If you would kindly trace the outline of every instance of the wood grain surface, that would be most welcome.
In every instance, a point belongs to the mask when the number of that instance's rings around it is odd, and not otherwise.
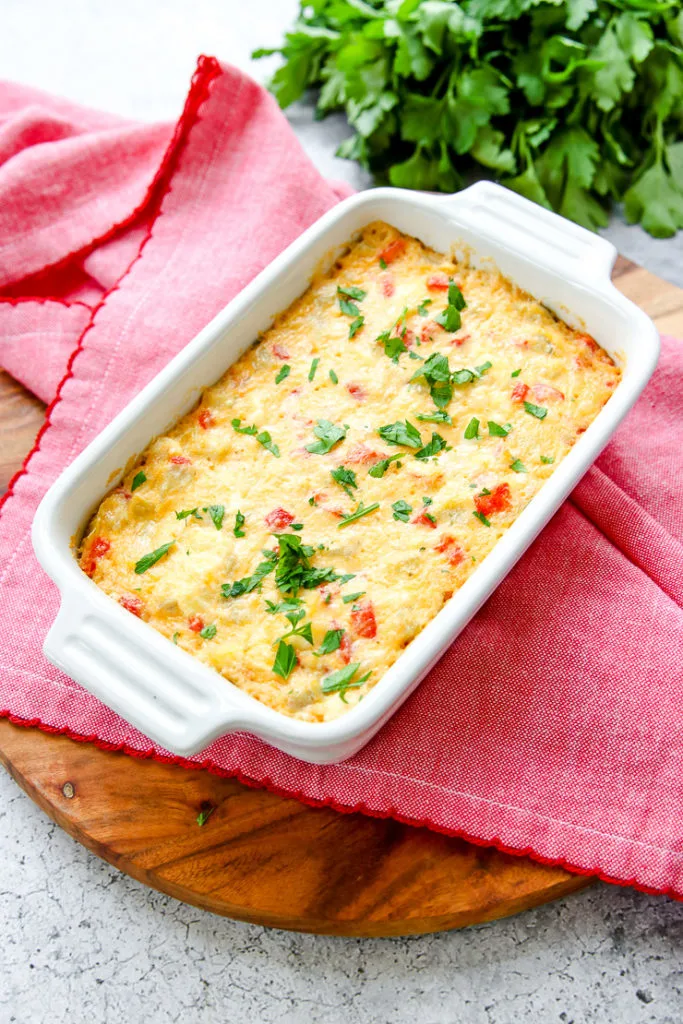
[[[590,884],[590,878],[396,822],[316,808],[201,771],[144,761],[0,721],[0,760],[17,782],[49,816],[93,852],[147,885],[202,908],[230,917],[276,927],[328,934],[376,936],[411,934],[453,928],[506,916],[562,896]],[[5,489],[12,473],[18,468],[42,422],[44,406],[6,375],[0,372],[0,488]],[[662,332],[683,337],[683,291],[620,258],[613,274],[618,287],[651,315]],[[200,826],[196,819],[203,811],[207,822]]]

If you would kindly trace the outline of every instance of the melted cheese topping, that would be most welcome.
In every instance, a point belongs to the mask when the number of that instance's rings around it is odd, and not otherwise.
[[[573,331],[530,296],[496,273],[458,265],[387,225],[370,225],[328,273],[317,276],[308,289],[170,432],[155,439],[94,515],[80,549],[80,566],[115,600],[258,700],[283,713],[309,722],[334,719],[360,700],[481,562],[608,400],[621,374],[590,336]],[[447,357],[449,370],[476,370],[456,377],[450,402],[436,396],[451,422],[428,422],[417,417],[437,412],[426,378],[410,380],[435,352]],[[303,561],[290,553],[311,586],[295,592],[275,570],[279,533],[296,537],[280,546],[306,545]],[[378,428],[406,419],[420,433],[422,447],[437,433],[435,457],[418,458],[419,448],[388,443]],[[436,321],[449,304],[448,278],[456,281],[466,301],[459,330],[447,330]],[[325,453],[316,453],[314,428],[325,419],[344,435]],[[401,454],[380,476],[368,473],[381,459]],[[345,489],[331,474],[341,466],[352,472]],[[341,520],[361,507],[380,506],[345,525]],[[317,586],[312,569],[326,569],[328,579]],[[260,583],[251,578],[259,565],[269,570]],[[292,629],[286,612],[301,634],[280,639]],[[159,558],[147,568],[143,558],[154,551]]]

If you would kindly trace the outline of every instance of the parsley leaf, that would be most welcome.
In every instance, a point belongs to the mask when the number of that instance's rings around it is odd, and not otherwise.
[[[309,371],[308,378],[309,382],[312,382],[315,376],[317,368],[321,358],[317,357],[312,360],[311,365]]]
[[[257,435],[256,440],[267,450],[273,454],[276,458],[280,457],[279,447],[272,440],[270,433],[266,431],[263,431]]]
[[[366,297],[367,293],[366,291],[356,286],[337,286],[337,295],[360,301],[361,301]]]
[[[318,652],[313,652],[319,657],[332,653],[340,648],[342,638],[345,631],[341,629],[333,629],[326,632]]]
[[[245,531],[242,529],[246,521],[245,516],[238,510],[236,514],[235,520],[235,524],[233,529],[234,537],[241,538],[245,536]]]
[[[396,462],[405,457],[404,453],[400,453],[381,460],[373,465],[368,472],[368,475],[374,478],[382,478],[392,462]]]
[[[341,312],[348,316],[355,317],[360,316],[360,309],[355,303],[343,298],[338,299]]]
[[[431,440],[423,447],[418,451],[414,453],[416,459],[425,460],[436,455],[447,447],[446,440],[437,433],[432,433]]]
[[[525,411],[539,420],[543,420],[546,416],[548,411],[547,408],[524,401],[524,407]]]
[[[378,336],[377,340],[382,341],[385,354],[397,365],[401,355],[408,351],[407,347],[400,336],[392,336],[388,331]]]
[[[351,340],[359,330],[363,327],[364,323],[364,316],[360,315],[350,323],[349,327],[348,336]]]
[[[351,523],[377,510],[381,506],[376,502],[364,507],[362,500],[355,511],[344,517],[338,524],[338,529],[344,528]]]
[[[319,440],[306,446],[306,450],[313,454],[325,454],[329,452],[341,441],[346,437],[347,429],[343,427],[336,426],[328,420],[324,419],[318,421],[317,425],[313,428],[313,433]]]
[[[499,437],[507,437],[512,428],[510,424],[501,425],[489,420],[487,425],[489,435]]]
[[[145,572],[154,565],[169,552],[176,542],[175,539],[162,545],[153,551],[144,556],[137,561],[134,570],[136,574],[141,574]]]
[[[278,384],[280,383],[288,377],[291,371],[291,368],[288,364],[284,364],[281,368],[277,374],[275,378],[275,383]]]
[[[266,560],[258,565],[254,572],[251,576],[243,578],[230,584],[224,584],[220,587],[224,598],[235,598],[251,592],[259,587],[265,577],[275,570],[278,558],[277,554],[269,551]]]
[[[510,378],[515,378],[519,376],[521,373],[521,368],[519,368],[512,372],[510,376],[512,377]]]
[[[333,369],[329,369],[329,377],[333,384],[338,384],[338,377],[336,373]]]
[[[215,637],[217,632],[217,627],[215,624],[211,624],[201,629],[199,635],[204,639],[211,639]]]
[[[134,477],[131,484],[131,492],[133,492],[144,483],[147,479],[147,477],[143,470],[139,470]]]
[[[471,514],[477,519],[486,527],[490,527],[491,525],[490,521],[479,511],[475,511]]]
[[[510,465],[510,469],[517,473],[524,473],[528,472],[526,468],[520,459],[515,459]]]
[[[361,597],[365,595],[365,591],[361,592],[357,592],[349,595],[344,596],[342,599],[343,603],[346,604],[354,602]]]
[[[241,419],[237,418],[232,419],[231,423],[234,429],[237,433],[249,435],[258,435],[258,428],[255,426],[241,427]]]
[[[427,422],[442,422],[452,426],[452,417],[444,410],[436,410],[432,413],[428,414],[417,414],[416,419]]]
[[[175,514],[177,520],[183,520],[189,517],[193,517],[201,520],[201,517],[198,512],[198,507],[194,507],[196,508],[186,510],[176,511]]]
[[[342,488],[349,497],[353,497],[351,488],[357,489],[358,485],[356,479],[356,475],[354,471],[350,470],[343,466],[341,466],[331,471],[331,476]]]
[[[338,692],[343,701],[347,690],[351,688],[358,688],[370,677],[371,671],[356,679],[355,678],[360,667],[360,663],[354,663],[348,665],[343,668],[331,673],[324,677],[321,683],[322,692],[326,695],[331,693]]]
[[[407,420],[403,422],[399,421],[381,427],[378,431],[380,437],[386,442],[393,445],[403,445],[414,448],[419,448],[422,444],[422,439],[418,429]]]
[[[429,312],[427,308],[428,305],[432,304],[433,300],[431,298],[427,298],[422,301],[417,307],[417,312],[421,317],[425,317],[429,315]]]
[[[542,463],[547,464],[553,464],[555,460],[554,457],[550,457],[541,455],[540,459]]]
[[[217,531],[221,531],[225,512],[225,507],[221,504],[214,505],[209,505],[201,510],[208,513]]]
[[[272,671],[286,681],[298,662],[295,648],[280,639]]]
[[[409,519],[412,512],[412,506],[403,500],[398,500],[392,504],[393,514],[393,518],[398,521],[409,522]]]
[[[473,417],[469,422],[465,430],[464,435],[464,439],[477,439],[479,436],[478,432],[480,423],[479,418]]]

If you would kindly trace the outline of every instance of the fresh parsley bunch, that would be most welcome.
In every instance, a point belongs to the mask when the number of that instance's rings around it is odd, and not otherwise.
[[[317,115],[343,109],[356,133],[338,149],[341,156],[357,160],[380,180],[405,188],[456,191],[472,176],[493,176],[511,189],[592,229],[606,225],[611,200],[623,201],[626,217],[657,237],[671,237],[683,224],[683,7],[678,0],[445,0],[310,0],[301,4],[300,17],[278,50],[256,50],[255,58],[278,52],[285,58],[269,86],[284,108],[310,87],[318,87]]]

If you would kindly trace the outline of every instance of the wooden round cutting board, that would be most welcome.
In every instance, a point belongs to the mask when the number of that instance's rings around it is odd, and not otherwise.
[[[503,917],[565,895],[591,883],[591,878],[395,822],[315,808],[205,772],[136,759],[0,720],[0,761],[37,804],[78,841],[134,878],[186,902],[223,915],[269,926],[320,933],[363,936],[405,935],[453,928]],[[30,447],[43,416],[43,405],[7,376],[0,374],[0,485],[4,488]],[[614,273],[617,286],[651,315],[662,332],[683,336],[683,291],[620,258]]]

